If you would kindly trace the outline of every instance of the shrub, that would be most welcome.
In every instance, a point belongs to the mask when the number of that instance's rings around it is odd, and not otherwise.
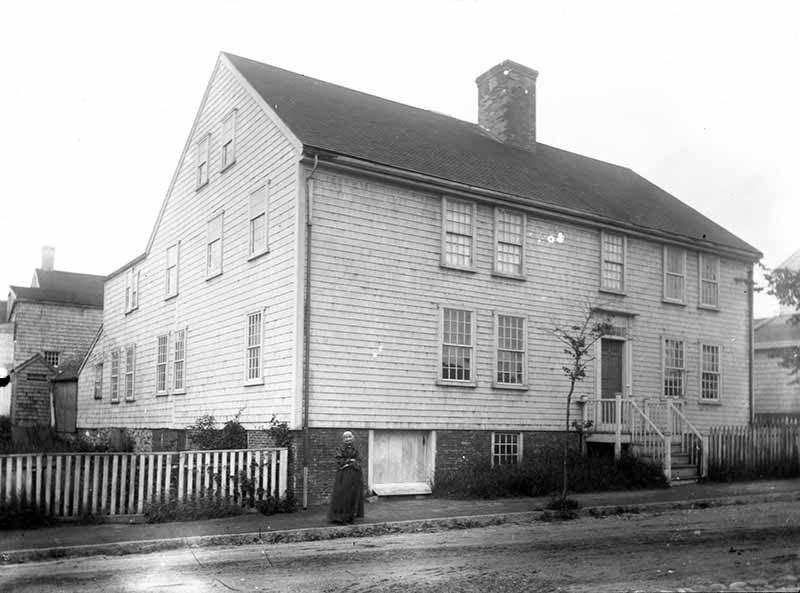
[[[187,521],[201,519],[219,518],[239,515],[246,512],[242,505],[227,497],[205,496],[183,501],[172,499],[166,502],[153,502],[146,504],[143,510],[146,522],[153,523],[176,521]]]
[[[44,512],[41,508],[29,503],[25,503],[19,508],[15,499],[0,505],[0,530],[30,529],[53,526],[58,522],[56,518]]]
[[[215,417],[211,415],[204,415],[197,418],[194,424],[188,426],[193,446],[199,449],[204,450],[247,449],[247,433],[245,428],[240,424],[239,420],[242,410],[239,410],[235,416],[224,424],[222,428],[218,428]]]

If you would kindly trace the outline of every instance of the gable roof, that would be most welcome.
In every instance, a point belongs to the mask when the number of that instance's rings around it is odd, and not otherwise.
[[[758,250],[671,195],[629,169],[542,144],[533,153],[493,140],[476,124],[381,98],[227,53],[222,53],[307,149],[327,152],[521,198],[533,204],[561,208],[609,220],[622,227],[649,232],[661,232],[712,248],[716,246],[730,248],[753,260],[763,256]]]
[[[100,290],[88,288],[37,288],[10,286],[13,297],[12,311],[18,301],[41,302],[103,308],[103,292],[101,283]]]
[[[800,250],[798,250],[791,255],[786,260],[775,268],[787,268],[793,271],[800,271]]]
[[[49,364],[41,353],[36,353],[9,371],[12,374],[18,374],[26,368],[36,362],[41,366],[45,367],[51,374],[56,372],[56,368]]]
[[[102,295],[103,287],[105,276],[53,270],[45,270],[36,268],[34,273],[36,282],[35,287],[46,289],[60,290],[82,294],[95,298],[98,294]]]
[[[793,316],[791,313],[786,315],[781,315],[756,321],[754,328],[754,342],[756,350],[779,347],[796,346],[800,345],[800,324],[793,324],[789,322]]]

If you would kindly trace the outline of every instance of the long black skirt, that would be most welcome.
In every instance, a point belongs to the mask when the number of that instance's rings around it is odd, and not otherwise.
[[[335,478],[328,516],[329,521],[340,523],[352,523],[355,518],[364,516],[363,482],[361,470],[353,467],[347,467],[338,470]]]

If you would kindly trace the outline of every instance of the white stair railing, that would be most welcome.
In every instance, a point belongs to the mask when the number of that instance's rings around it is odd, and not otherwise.
[[[631,444],[637,454],[649,457],[661,466],[667,480],[671,480],[671,435],[665,435],[637,403],[630,399],[630,408]]]
[[[688,420],[681,409],[682,401],[678,406],[671,400],[667,400],[667,404],[670,415],[670,422],[674,427],[674,434],[680,435],[680,445],[682,454],[688,455],[690,464],[695,465],[698,469],[699,476],[703,478],[707,477],[708,459],[708,437],[703,436]]]

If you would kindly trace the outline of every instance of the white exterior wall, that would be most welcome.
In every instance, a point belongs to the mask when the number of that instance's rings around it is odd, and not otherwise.
[[[628,332],[632,364],[630,392],[635,396],[657,396],[662,393],[661,336],[665,334],[685,339],[687,364],[687,410],[698,427],[748,421],[747,349],[747,263],[721,260],[720,312],[698,309],[698,253],[688,252],[686,306],[662,303],[662,244],[628,236],[627,297],[600,293],[600,230],[527,215],[526,281],[493,277],[493,206],[481,202],[477,209],[476,273],[441,268],[441,196],[319,170],[315,184],[311,300],[311,426],[382,428],[561,430],[568,383],[560,368],[567,362],[551,332],[556,322],[572,325],[576,312],[591,303],[630,313]],[[476,312],[476,387],[436,386],[440,365],[440,307],[472,309]],[[525,392],[494,388],[494,312],[527,315],[529,387]],[[700,341],[721,345],[723,391],[720,405],[698,404]],[[575,397],[595,395],[599,390],[593,364],[585,381],[579,385]],[[548,242],[547,237],[562,232],[564,243]]]
[[[756,350],[754,364],[755,400],[755,413],[787,414],[800,414],[800,385],[791,383],[793,377],[786,368],[781,366],[780,350]]]
[[[82,428],[123,426],[137,428],[184,428],[202,414],[212,414],[222,423],[242,410],[240,419],[247,427],[265,426],[273,414],[288,421],[295,415],[296,378],[297,276],[296,259],[298,153],[294,144],[277,126],[221,59],[162,213],[146,258],[133,267],[141,272],[138,310],[125,314],[124,307],[126,274],[124,270],[106,282],[103,334],[87,362],[79,381],[78,426]],[[186,327],[186,394],[155,395],[157,336]],[[269,179],[269,253],[248,262],[249,194]],[[246,314],[263,308],[263,385],[244,386]],[[224,210],[222,276],[206,279],[207,220],[219,210]],[[234,107],[237,111],[236,164],[220,172],[221,123]],[[165,300],[166,248],[180,240],[179,294]],[[211,136],[208,186],[196,191],[195,174],[195,143],[209,132]],[[124,346],[136,343],[135,402],[124,402]],[[111,350],[120,349],[120,404],[110,404]],[[93,398],[95,363],[103,362],[103,400]],[[174,333],[169,342],[169,366],[171,372]]]

